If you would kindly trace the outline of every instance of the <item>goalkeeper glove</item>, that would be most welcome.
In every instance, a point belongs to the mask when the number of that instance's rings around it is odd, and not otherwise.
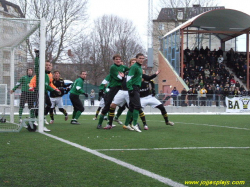
[[[30,86],[29,91],[34,92],[34,88],[32,86],[31,88]]]
[[[87,98],[88,98],[88,94],[86,93],[82,94]]]

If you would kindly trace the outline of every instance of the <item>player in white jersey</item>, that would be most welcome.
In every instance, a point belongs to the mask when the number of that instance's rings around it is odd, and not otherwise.
[[[174,124],[174,123],[168,120],[168,116],[165,108],[161,102],[157,99],[155,97],[154,83],[151,79],[150,81],[145,81],[146,78],[148,80],[148,76],[144,74],[143,75],[143,79],[140,90],[140,99],[142,108],[143,108],[148,105],[154,108],[158,108],[161,112],[167,126],[168,125],[173,126]],[[138,111],[140,112],[139,116],[140,116],[144,126],[144,130],[148,130],[148,125],[147,125],[144,112],[142,110]],[[149,84],[151,85],[151,90],[149,85]]]

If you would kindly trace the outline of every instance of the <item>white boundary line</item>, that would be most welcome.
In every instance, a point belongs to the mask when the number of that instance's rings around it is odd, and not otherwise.
[[[113,162],[117,164],[127,168],[131,170],[144,175],[152,178],[170,186],[177,187],[186,187],[186,186],[180,183],[174,181],[168,178],[164,177],[161,176],[144,169],[142,169],[131,164],[124,162],[120,160],[106,155],[98,152],[99,151],[93,150],[75,143],[69,141],[58,137],[47,133],[41,132],[41,134],[43,134],[47,136],[62,142],[80,149],[95,155],[102,158]]]
[[[216,127],[227,128],[241,130],[250,130],[250,129],[246,128],[233,127],[227,126],[212,125],[206,124],[201,124],[191,123],[179,122],[175,122],[174,120],[174,123],[187,124],[196,125],[207,126]],[[157,120],[146,120],[149,121],[155,121]],[[158,122],[164,122],[165,124],[165,121],[157,121]]]
[[[187,124],[198,125],[207,126],[216,127],[227,128],[241,130],[250,130],[250,129],[246,128],[233,127],[227,126],[212,125],[206,124],[200,124],[190,123],[180,122],[176,122],[174,123]]]
[[[130,149],[96,149],[96,151],[142,151],[147,150],[145,151],[152,150],[184,150],[191,149],[189,150],[196,149],[250,149],[250,147],[174,147],[172,148],[148,148],[150,149],[146,148]]]

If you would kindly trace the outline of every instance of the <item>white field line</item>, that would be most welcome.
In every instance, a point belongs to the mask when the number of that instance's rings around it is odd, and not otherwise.
[[[246,128],[233,127],[227,126],[212,125],[208,124],[203,124],[189,123],[180,122],[176,122],[174,123],[188,124],[194,125],[209,126],[214,127],[227,128],[241,130],[250,130],[250,129]]]
[[[195,125],[208,126],[214,127],[227,128],[241,130],[250,130],[250,129],[246,128],[233,127],[227,126],[212,125],[208,124],[201,124],[191,123],[179,122],[175,122],[174,120],[174,123],[187,124]],[[158,122],[164,122],[165,124],[165,121],[156,121]],[[156,120],[146,120],[149,121],[154,121]]]
[[[131,170],[144,175],[152,178],[170,186],[175,187],[186,187],[186,186],[180,183],[174,181],[168,178],[164,177],[161,176],[144,169],[142,169],[131,164],[124,162],[120,160],[106,155],[98,152],[99,151],[93,150],[75,143],[69,141],[58,137],[47,133],[42,132],[41,134],[43,134],[47,136],[55,139],[62,142],[80,149],[95,155],[102,158],[110,161],[127,168]]]
[[[129,149],[96,149],[96,151],[142,151],[147,150],[145,151],[154,150],[184,150],[191,149],[189,150],[194,149],[250,149],[250,147],[174,147],[172,148],[145,148]]]

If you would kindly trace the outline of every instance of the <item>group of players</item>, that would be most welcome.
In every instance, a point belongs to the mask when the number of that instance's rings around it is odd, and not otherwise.
[[[121,124],[123,123],[118,119],[127,106],[128,110],[125,122],[123,128],[128,130],[133,131],[141,132],[141,129],[137,122],[139,115],[143,123],[144,130],[148,130],[148,126],[146,120],[145,115],[142,109],[146,106],[149,105],[160,110],[163,117],[165,121],[166,125],[174,126],[174,123],[168,120],[168,116],[164,106],[161,102],[154,97],[155,95],[154,82],[152,81],[161,71],[157,71],[154,75],[150,76],[143,73],[141,66],[146,58],[140,53],[136,55],[136,58],[132,58],[129,63],[130,67],[123,66],[120,55],[114,55],[113,58],[114,64],[110,67],[110,71],[108,76],[103,80],[99,88],[99,98],[102,97],[99,107],[96,112],[96,116],[92,120],[96,120],[101,108],[103,108],[100,115],[97,127],[97,129],[110,129],[114,127],[113,120]],[[104,117],[108,112],[108,123],[106,127],[102,127]],[[115,111],[117,105],[119,107],[116,117],[115,115]]]
[[[146,106],[149,105],[160,110],[166,124],[172,126],[175,124],[168,120],[168,115],[162,103],[154,97],[155,95],[154,84],[152,80],[161,72],[157,71],[154,75],[150,76],[144,74],[141,66],[145,58],[143,54],[139,53],[136,57],[131,59],[129,63],[130,67],[124,66],[122,63],[120,55],[114,55],[113,58],[114,63],[110,68],[109,74],[102,82],[99,88],[99,98],[101,99],[100,106],[97,110],[94,120],[96,120],[99,113],[102,108],[97,127],[97,129],[110,129],[114,127],[113,120],[121,124],[123,123],[118,119],[127,106],[128,110],[125,123],[123,128],[133,131],[141,132],[141,129],[137,122],[139,115],[142,120],[144,126],[144,130],[148,130],[148,124],[147,126],[145,115],[142,109]],[[81,93],[87,97],[89,95],[83,90],[84,81],[87,75],[87,71],[82,71],[79,78],[75,80],[72,85],[65,85],[64,81],[60,76],[60,71],[54,71],[54,75],[51,73],[52,69],[52,64],[48,61],[45,62],[45,113],[44,111],[45,118],[45,124],[49,124],[46,120],[46,115],[50,114],[50,124],[54,123],[54,116],[53,112],[56,105],[59,109],[64,114],[66,122],[68,119],[68,113],[63,107],[62,96],[70,91],[70,99],[74,108],[72,116],[71,124],[80,124],[78,120],[84,110],[84,107],[79,97]],[[22,84],[21,92],[19,113],[20,123],[22,122],[22,114],[25,102],[28,101],[28,107],[30,110],[30,117],[37,117],[38,113],[33,108],[37,109],[39,104],[38,99],[39,98],[37,85],[39,84],[39,74],[38,70],[39,64],[39,51],[35,51],[36,53],[35,66],[36,74],[34,77],[32,68],[27,69],[27,75],[22,77],[17,83],[15,87],[9,92],[12,93]],[[108,123],[106,127],[102,127],[103,120],[107,113],[108,115]],[[119,109],[116,116],[114,115],[117,105]],[[44,126],[44,131],[51,131]],[[50,96],[48,93],[50,90]],[[34,124],[37,125],[36,121]]]
[[[63,95],[68,93],[70,88],[69,89],[70,84],[65,84],[63,79],[60,76],[60,71],[54,71],[54,76],[52,73],[52,63],[46,60],[45,65],[45,108],[44,112],[45,118],[45,124],[49,124],[46,119],[46,117],[50,112],[50,124],[54,123],[54,110],[55,106],[58,106],[59,110],[63,113],[65,117],[65,121],[69,120],[68,119],[68,115],[67,111],[63,108],[63,104],[62,97]],[[38,113],[39,98],[38,94],[39,76],[39,52],[40,51],[36,50],[35,67],[35,77],[33,74],[33,69],[28,67],[27,71],[27,75],[21,77],[14,88],[10,90],[11,95],[21,85],[21,91],[19,113],[19,122],[22,123],[22,115],[25,103],[27,101],[30,112],[30,117],[32,118],[37,117]],[[44,131],[51,131],[44,126]],[[36,121],[34,121],[34,125],[38,125]],[[51,91],[49,96],[48,91]]]

